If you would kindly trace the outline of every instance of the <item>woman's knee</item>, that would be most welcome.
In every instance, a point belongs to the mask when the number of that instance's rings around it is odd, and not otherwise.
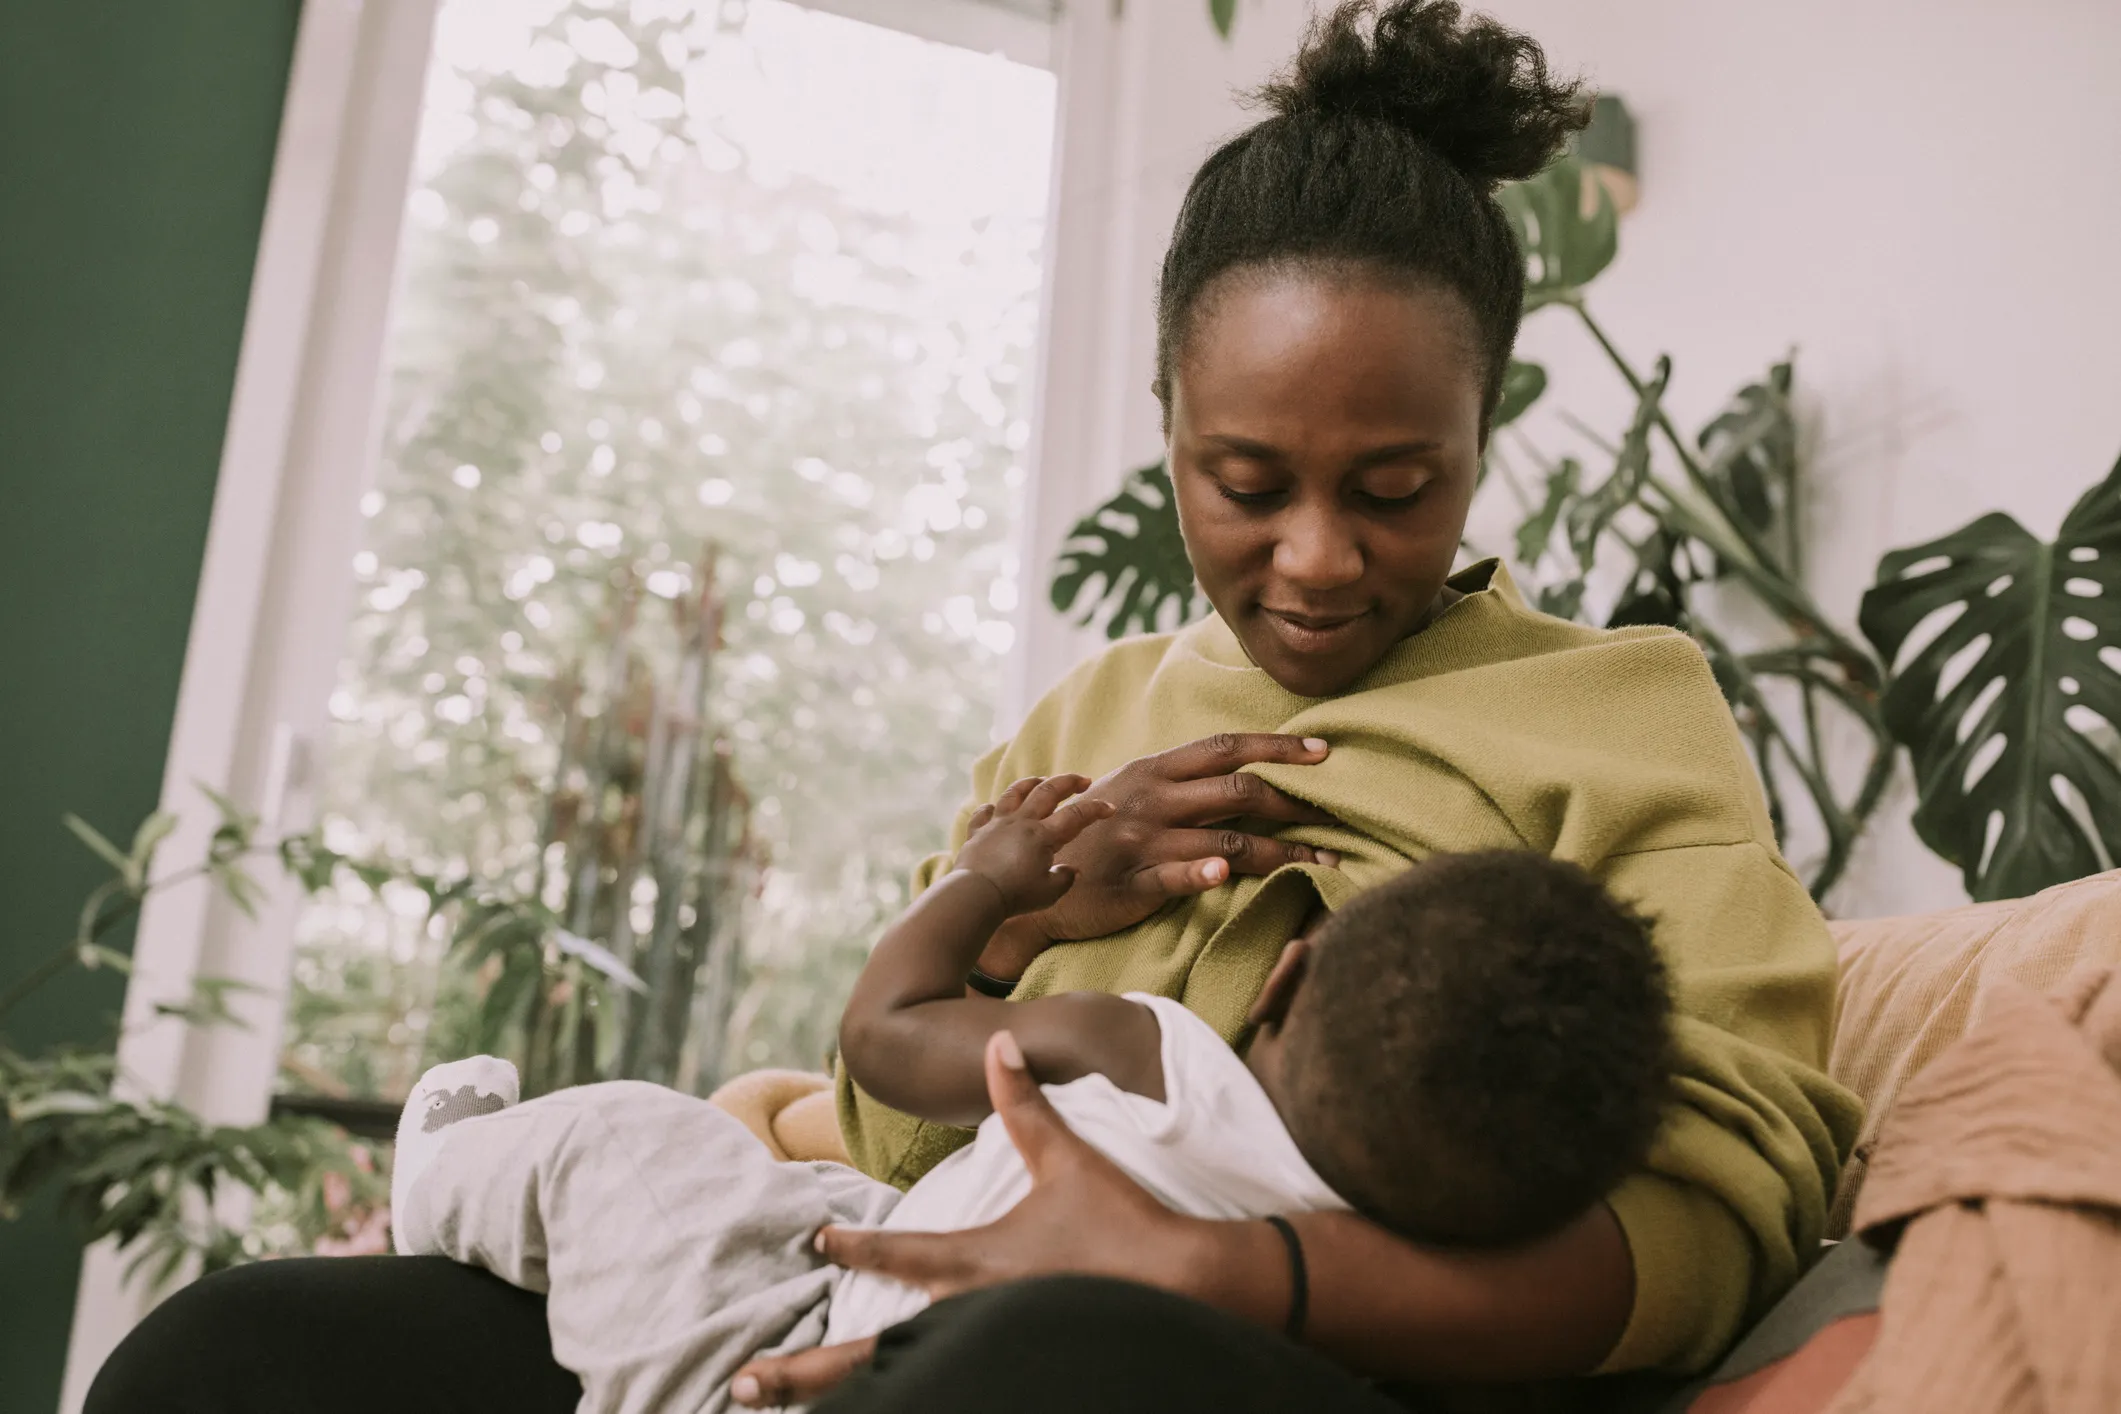
[[[225,1388],[227,1376],[241,1374],[241,1353],[250,1343],[250,1337],[288,1297],[272,1263],[220,1271],[180,1289],[153,1309],[109,1355],[86,1397],[83,1414],[161,1414],[165,1411],[243,1410],[240,1388]]]
[[[1359,1411],[1390,1410],[1390,1404],[1340,1368],[1280,1337],[1193,1301],[1133,1283],[1086,1276],[1059,1276],[1014,1283],[939,1303],[881,1338],[874,1366],[825,1402],[819,1414],[1033,1414],[1037,1411],[1095,1409],[1116,1414],[1201,1410],[1225,1414],[1294,1408]]]
[[[580,1385],[552,1360],[542,1300],[480,1271],[436,1258],[379,1257],[290,1260],[252,1264],[209,1276],[176,1292],[149,1314],[110,1356],[92,1386],[83,1414],[330,1414],[388,1408],[405,1413],[475,1406],[484,1395],[523,1413],[573,1411]]]

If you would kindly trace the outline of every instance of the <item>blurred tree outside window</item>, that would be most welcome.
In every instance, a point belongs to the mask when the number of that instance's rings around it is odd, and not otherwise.
[[[881,921],[903,904],[909,867],[935,848],[990,733],[1019,585],[1014,541],[1023,486],[1054,99],[1050,73],[771,0],[444,0],[405,225],[382,436],[323,763],[323,836],[332,849],[504,882],[563,909],[570,867],[599,871],[608,900],[591,940],[625,954],[658,926],[653,886],[603,862],[563,863],[570,818],[601,808],[596,741],[653,758],[700,706],[696,743],[740,825],[729,853],[746,870],[718,1023],[686,1075],[699,1086],[754,1065],[819,1066],[847,989]],[[282,1087],[353,1098],[399,1098],[424,1065],[470,1049],[493,975],[451,954],[448,917],[428,918],[417,890],[340,876],[301,921]],[[611,830],[622,854],[633,815]]]

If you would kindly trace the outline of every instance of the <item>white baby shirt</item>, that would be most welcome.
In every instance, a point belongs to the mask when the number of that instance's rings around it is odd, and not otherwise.
[[[1348,1207],[1306,1163],[1257,1080],[1215,1031],[1175,1000],[1131,992],[1128,999],[1150,1008],[1159,1020],[1166,1100],[1161,1103],[1123,1091],[1102,1074],[1042,1088],[1072,1130],[1174,1210],[1196,1217],[1233,1220]],[[883,1224],[885,1230],[952,1231],[986,1225],[1012,1209],[1030,1190],[1030,1175],[997,1115],[981,1123],[974,1142],[945,1159],[908,1191]],[[842,1276],[831,1301],[825,1344],[868,1336],[911,1316],[928,1304],[927,1294],[875,1274],[851,1271]]]

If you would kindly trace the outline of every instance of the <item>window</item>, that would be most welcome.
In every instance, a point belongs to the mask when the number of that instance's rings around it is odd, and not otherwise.
[[[823,1061],[846,986],[963,792],[966,763],[987,745],[1018,592],[1016,552],[1054,101],[1046,71],[777,0],[692,4],[447,0],[441,7],[388,347],[385,419],[323,765],[323,827],[334,850],[406,863],[550,909],[560,927],[479,938],[477,909],[463,901],[432,915],[418,889],[345,878],[302,916],[282,1084],[327,1096],[396,1099],[427,1062],[499,1042],[550,1084],[626,1072],[704,1090],[733,1069]]]

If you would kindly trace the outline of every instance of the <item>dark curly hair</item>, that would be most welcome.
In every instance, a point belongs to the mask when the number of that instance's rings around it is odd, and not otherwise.
[[[1646,924],[1579,868],[1530,850],[1437,856],[1356,897],[1323,925],[1289,1018],[1284,1060],[1291,1135],[1322,1177],[1360,1212],[1415,1241],[1485,1247],[1527,1240],[1560,1227],[1608,1193],[1646,1155],[1670,1088],[1670,1005],[1666,972]]]
[[[1551,78],[1543,52],[1531,38],[1444,0],[1347,0],[1315,22],[1290,69],[1253,96],[1275,113],[1223,145],[1198,169],[1184,201],[1162,267],[1158,298],[1157,392],[1168,419],[1173,381],[1196,308],[1222,275],[1245,267],[1340,266],[1457,294],[1470,315],[1483,381],[1483,436],[1500,396],[1501,382],[1522,314],[1524,266],[1511,224],[1493,195],[1498,183],[1534,176],[1588,119],[1589,104],[1580,84]]]

